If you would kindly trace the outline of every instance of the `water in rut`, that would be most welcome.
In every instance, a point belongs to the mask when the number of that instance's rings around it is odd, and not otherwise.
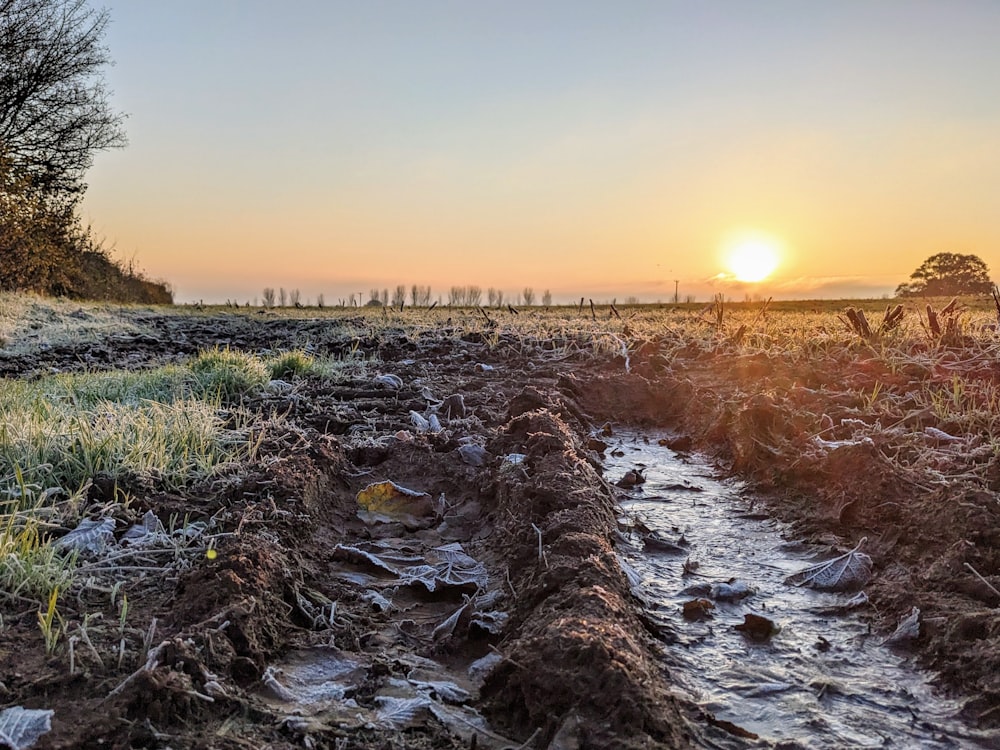
[[[643,579],[638,587],[651,620],[677,641],[664,649],[673,681],[692,699],[720,720],[786,748],[866,748],[870,747],[973,748],[1000,747],[1000,733],[975,730],[958,718],[961,702],[937,694],[928,683],[929,675],[916,669],[905,650],[886,646],[882,636],[872,634],[856,610],[850,608],[852,593],[829,593],[784,584],[786,577],[832,554],[785,538],[781,524],[753,511],[739,484],[717,480],[711,467],[695,458],[682,458],[646,433],[618,434],[605,462],[606,475],[613,483],[638,468],[645,482],[621,491],[620,499],[626,518],[639,519],[644,534],[629,532],[619,551]],[[756,639],[737,629],[748,613],[766,617],[780,628],[773,636]],[[704,598],[705,618],[687,618],[681,613],[684,602]],[[686,559],[698,561],[697,571],[684,573]],[[652,545],[641,539],[652,533]]]

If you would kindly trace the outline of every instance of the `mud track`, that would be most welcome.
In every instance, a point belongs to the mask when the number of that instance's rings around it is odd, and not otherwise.
[[[150,509],[164,524],[179,516],[211,523],[224,536],[214,559],[205,558],[172,578],[125,570],[121,580],[129,601],[127,627],[119,626],[113,593],[86,590],[65,613],[70,630],[86,621],[89,644],[77,643],[73,675],[64,650],[45,656],[33,607],[5,614],[0,643],[0,701],[55,711],[52,728],[36,747],[345,748],[549,747],[554,748],[740,747],[740,739],[670,696],[670,679],[656,653],[662,647],[643,623],[612,545],[616,528],[615,507],[591,435],[606,419],[673,426],[772,493],[772,509],[815,537],[834,532],[843,540],[876,531],[879,574],[873,595],[886,626],[918,596],[924,607],[941,606],[950,616],[923,634],[920,646],[929,663],[955,682],[970,679],[983,696],[975,708],[988,719],[997,717],[1000,631],[988,590],[954,591],[947,585],[953,568],[972,558],[980,568],[994,570],[957,542],[966,537],[985,545],[1000,523],[954,501],[946,507],[955,530],[930,532],[927,521],[942,511],[928,497],[911,509],[886,510],[903,489],[871,456],[838,456],[851,466],[809,466],[752,454],[760,430],[792,438],[797,427],[771,402],[747,400],[732,408],[735,386],[710,365],[669,372],[650,352],[626,375],[619,360],[601,363],[585,357],[542,366],[524,354],[523,343],[442,326],[422,333],[372,326],[364,317],[338,322],[237,314],[185,315],[122,311],[145,332],[0,359],[7,377],[30,377],[55,370],[150,366],[176,361],[216,345],[256,352],[300,348],[323,354],[378,358],[374,370],[399,376],[402,387],[374,381],[371,372],[336,383],[299,383],[290,395],[269,395],[247,406],[282,417],[283,431],[269,434],[261,459],[238,478],[171,495],[149,487],[96,483],[90,500],[106,508],[123,491],[135,499],[122,513],[120,529]],[[426,711],[404,722],[376,720],[398,687],[422,669],[466,676],[471,664],[486,664],[483,678],[470,682],[460,708],[489,722],[481,733]],[[358,709],[342,714],[300,711],[283,699],[282,668],[320,650],[356,666],[346,698]],[[364,555],[392,549],[416,556],[455,543],[487,572],[481,587],[407,585],[366,563]],[[441,501],[430,521],[370,523],[358,517],[358,492],[386,479]],[[416,433],[408,413],[427,407],[427,389],[438,399],[461,395],[461,412],[449,413],[440,432]],[[864,472],[865,487],[820,480]],[[805,503],[806,493],[818,493],[822,502]],[[874,482],[879,502],[867,500]]]

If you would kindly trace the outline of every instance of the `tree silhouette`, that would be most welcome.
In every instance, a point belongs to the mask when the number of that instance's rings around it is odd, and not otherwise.
[[[923,296],[948,296],[982,294],[989,294],[993,286],[987,265],[976,255],[944,252],[932,256],[925,260],[910,276],[911,281],[898,285],[895,294],[900,297]]]
[[[32,185],[50,190],[82,191],[82,175],[90,165],[94,152],[124,145],[123,115],[111,109],[102,75],[111,60],[102,40],[109,21],[108,11],[91,9],[85,0],[0,0],[0,155],[7,157],[12,165],[30,178]]]

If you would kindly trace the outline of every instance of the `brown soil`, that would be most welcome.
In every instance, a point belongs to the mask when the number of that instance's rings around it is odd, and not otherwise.
[[[682,369],[659,361],[653,346],[636,358],[628,375],[619,361],[602,367],[586,360],[538,367],[517,343],[443,328],[421,335],[370,326],[364,321],[299,320],[250,314],[180,315],[129,310],[151,333],[0,360],[5,375],[27,377],[56,368],[141,367],[174,361],[216,345],[257,351],[308,346],[320,354],[376,354],[380,370],[403,378],[401,390],[366,379],[300,384],[293,396],[262,400],[258,408],[285,415],[285,431],[270,434],[260,460],[239,476],[174,494],[124,485],[134,502],[117,510],[123,529],[150,508],[165,525],[180,516],[209,523],[221,538],[215,559],[201,558],[169,575],[123,568],[120,592],[88,588],[64,603],[65,639],[46,656],[32,603],[4,615],[0,639],[0,704],[55,710],[51,730],[36,747],[291,748],[462,748],[486,746],[430,717],[397,728],[351,717],[302,716],[281,708],[266,688],[275,664],[313,648],[329,648],[362,664],[350,697],[367,717],[423,657],[461,673],[474,659],[497,653],[497,663],[469,701],[513,747],[564,748],[731,747],[741,742],[724,725],[675,700],[653,636],[645,628],[612,545],[616,529],[614,501],[588,437],[603,420],[671,426],[767,491],[771,507],[807,537],[870,538],[878,573],[869,591],[878,609],[877,627],[889,628],[914,604],[928,615],[917,648],[944,680],[980,694],[974,710],[984,723],[1000,722],[1000,597],[962,574],[963,562],[1000,584],[1000,509],[955,490],[918,491],[871,450],[853,448],[811,461],[781,450],[808,432],[771,392],[784,375],[763,363],[723,363],[695,357]],[[508,619],[495,633],[469,620],[469,588],[407,586],[364,563],[353,550],[367,544],[419,553],[455,541],[487,570],[484,595]],[[368,524],[358,516],[358,491],[382,479],[444,499],[443,518],[427,524]],[[409,411],[424,409],[423,386],[440,397],[461,393],[466,413],[435,434],[411,433]],[[485,448],[485,464],[477,468],[462,456],[463,437]],[[92,492],[93,503],[107,505],[116,490],[100,480]],[[372,441],[347,440],[359,425],[375,431]],[[74,670],[70,675],[67,640],[74,636]],[[127,617],[121,618],[121,590],[128,594]],[[438,627],[461,609],[452,628]],[[393,601],[387,610],[373,592]]]

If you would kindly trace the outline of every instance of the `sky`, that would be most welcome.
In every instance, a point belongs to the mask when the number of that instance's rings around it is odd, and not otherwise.
[[[354,294],[366,302],[371,288],[426,285],[446,300],[451,285],[495,287],[514,300],[526,286],[561,301],[733,297],[817,298],[878,297],[891,293],[929,256],[943,251],[978,254],[1000,279],[1000,3],[990,0],[837,0],[705,0],[640,2],[442,1],[109,0],[111,23],[105,40],[116,64],[105,72],[113,106],[127,115],[128,147],[96,155],[82,216],[119,258],[172,285],[178,302],[259,301],[264,287],[298,290],[304,301],[333,304]],[[725,255],[736,237],[752,237],[777,257],[774,272],[753,284],[736,279]]]

